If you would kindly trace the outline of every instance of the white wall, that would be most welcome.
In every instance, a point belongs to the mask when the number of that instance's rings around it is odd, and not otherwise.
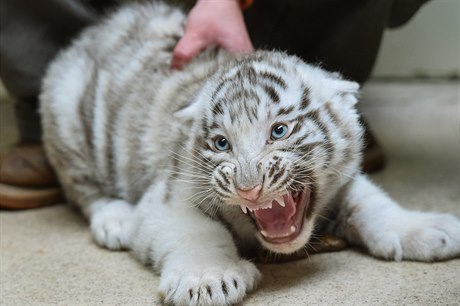
[[[423,6],[411,20],[401,28],[386,30],[373,75],[377,77],[441,77],[460,76],[460,0],[432,0]]]

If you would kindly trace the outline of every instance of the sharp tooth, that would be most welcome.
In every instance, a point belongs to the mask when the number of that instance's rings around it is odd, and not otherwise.
[[[295,232],[296,230],[295,224],[294,226],[293,224],[290,228],[290,232],[291,234]]]
[[[247,214],[247,207],[244,205],[240,205],[240,207],[244,214]]]
[[[260,232],[263,236],[268,237],[269,237],[268,233],[263,230],[260,231]]]
[[[285,207],[284,197],[282,196],[278,196],[276,199],[276,200],[279,204],[280,206]]]
[[[251,213],[252,212],[254,211],[255,210],[249,207],[247,207]]]
[[[284,200],[279,202],[278,202],[280,206],[285,207],[285,203]]]

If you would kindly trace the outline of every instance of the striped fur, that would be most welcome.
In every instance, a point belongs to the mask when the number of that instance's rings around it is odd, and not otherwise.
[[[372,250],[372,235],[356,236],[356,229],[349,230],[344,220],[367,207],[355,210],[362,200],[359,196],[370,182],[358,172],[361,159],[362,131],[355,108],[358,85],[281,52],[258,51],[251,54],[234,56],[220,50],[207,50],[181,71],[170,71],[171,50],[183,32],[185,17],[181,11],[161,3],[128,5],[85,32],[51,64],[45,79],[41,99],[45,146],[69,200],[79,206],[90,221],[93,234],[98,243],[112,249],[129,248],[144,262],[149,262],[162,273],[160,288],[166,301],[181,305],[234,304],[258,283],[259,273],[253,264],[239,258],[237,247],[260,245],[274,252],[289,253],[303,248],[319,223],[318,216],[337,210],[342,219],[326,225],[353,242],[365,245],[377,256],[392,257],[377,246]],[[297,237],[286,243],[278,243],[265,239],[253,216],[242,214],[243,206],[254,204],[241,196],[243,190],[254,190],[255,186],[261,190],[257,203],[270,203],[286,194],[308,194],[308,204],[301,216],[302,224]],[[281,125],[287,129],[287,135],[278,140],[270,136],[273,128]],[[380,190],[375,193],[377,200],[398,207]],[[219,140],[229,148],[220,152],[215,145]],[[408,258],[419,258],[409,251]],[[449,250],[444,257],[456,252]]]

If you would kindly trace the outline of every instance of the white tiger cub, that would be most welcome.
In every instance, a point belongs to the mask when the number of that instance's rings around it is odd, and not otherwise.
[[[185,17],[180,10],[161,3],[127,5],[99,24],[88,29],[51,64],[44,82],[41,103],[46,150],[69,200],[80,206],[90,221],[92,233],[99,244],[110,249],[130,248],[144,263],[150,263],[161,273],[160,290],[166,303],[181,305],[221,305],[238,303],[257,283],[261,275],[253,263],[240,257],[239,251],[260,246],[276,253],[290,253],[301,249],[308,243],[313,231],[329,231],[369,250],[370,254],[387,259],[432,261],[460,256],[460,221],[452,215],[406,211],[359,172],[362,128],[355,107],[358,85],[280,52],[260,51],[234,58],[223,51],[207,51],[181,71],[170,71],[171,50],[183,32]],[[334,222],[319,217],[330,213],[337,217]]]

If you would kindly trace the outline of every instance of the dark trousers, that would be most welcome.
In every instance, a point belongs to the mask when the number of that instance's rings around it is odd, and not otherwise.
[[[250,36],[256,48],[285,50],[301,57],[308,62],[320,62],[324,68],[342,73],[345,77],[362,83],[368,79],[376,58],[384,29],[388,27],[399,26],[408,20],[426,0],[255,0],[253,4],[245,13],[245,17]],[[104,12],[117,5],[115,0],[0,0],[0,76],[7,89],[16,99],[16,116],[21,141],[39,141],[41,137],[40,119],[37,112],[38,106],[37,97],[39,93],[41,80],[48,64],[60,49],[66,46],[82,29],[98,20]]]

